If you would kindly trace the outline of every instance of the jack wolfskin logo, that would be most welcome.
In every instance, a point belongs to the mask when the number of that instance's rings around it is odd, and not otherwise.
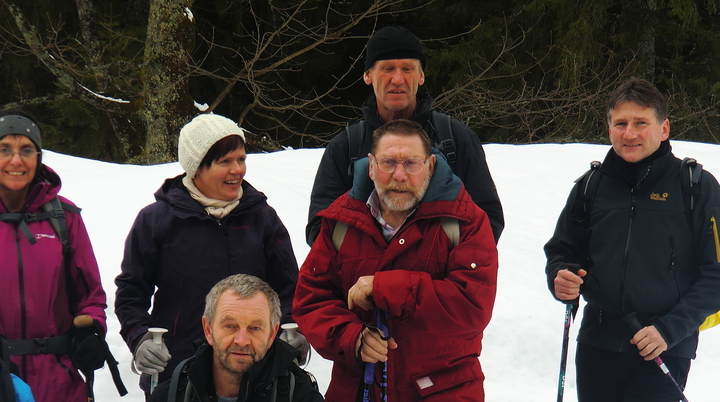
[[[660,201],[667,201],[668,193],[661,193],[663,194],[657,193],[652,193],[650,194],[650,198],[651,200]]]

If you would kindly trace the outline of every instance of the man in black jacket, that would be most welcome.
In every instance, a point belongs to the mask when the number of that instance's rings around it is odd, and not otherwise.
[[[611,148],[600,168],[593,173],[598,175],[589,192],[593,197],[586,202],[583,181],[576,184],[559,219],[553,236],[545,246],[547,261],[546,271],[549,288],[555,298],[566,303],[576,302],[581,292],[586,302],[578,338],[576,358],[578,400],[582,402],[595,401],[678,401],[680,396],[677,388],[653,360],[660,356],[679,385],[683,388],[698,344],[698,328],[705,318],[720,309],[720,252],[717,223],[720,218],[720,188],[714,177],[706,171],[700,171],[700,192],[691,198],[684,194],[683,175],[689,175],[689,169],[672,154],[668,138],[670,126],[665,98],[648,81],[631,78],[611,94],[606,108]],[[633,312],[639,317],[641,330],[633,330],[625,321]]]
[[[374,94],[367,99],[362,107],[364,118],[364,140],[357,155],[350,155],[350,144],[346,129],[336,135],[326,148],[318,168],[311,195],[308,223],[306,229],[306,240],[310,247],[319,233],[321,220],[316,214],[330,205],[333,201],[352,187],[351,158],[366,157],[370,149],[373,131],[387,122],[398,119],[408,119],[420,124],[438,149],[447,153],[449,147],[454,150],[454,161],[449,161],[454,172],[463,182],[472,199],[489,216],[496,244],[504,227],[503,211],[494,182],[487,165],[483,148],[476,134],[466,125],[455,119],[450,120],[450,131],[432,119],[432,98],[427,94],[418,94],[419,86],[424,84],[425,57],[422,44],[418,38],[404,27],[390,26],[377,31],[368,41],[363,79],[366,84],[373,86]],[[452,132],[452,145],[442,145],[441,130]]]
[[[202,321],[206,342],[199,347],[195,356],[177,367],[172,379],[160,384],[150,396],[149,401],[167,401],[170,393],[174,392],[177,401],[220,401],[257,402],[271,401],[316,402],[324,401],[313,379],[294,362],[301,355],[298,350],[276,338],[279,329],[281,314],[279,297],[267,283],[252,275],[237,274],[218,282],[207,295],[205,310]]]

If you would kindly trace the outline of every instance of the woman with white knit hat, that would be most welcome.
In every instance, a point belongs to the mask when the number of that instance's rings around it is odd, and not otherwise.
[[[291,307],[298,269],[288,232],[273,209],[267,204],[265,195],[243,180],[246,171],[245,132],[232,120],[216,114],[203,114],[196,117],[181,129],[178,147],[179,162],[186,173],[167,180],[155,194],[156,201],[140,211],[126,240],[121,274],[116,278],[115,312],[121,324],[121,334],[133,353],[135,368],[143,374],[159,373],[159,382],[169,379],[178,363],[194,354],[193,341],[203,338],[201,323],[205,296],[215,283],[228,276],[240,273],[251,274],[268,282],[280,296],[284,322],[291,321]],[[162,345],[154,344],[147,330],[152,327],[168,328]],[[145,374],[141,379],[141,387],[148,393],[149,377]],[[296,347],[310,348],[301,334]],[[152,300],[152,313],[148,312]]]

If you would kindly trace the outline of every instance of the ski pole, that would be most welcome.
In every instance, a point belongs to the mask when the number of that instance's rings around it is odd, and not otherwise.
[[[286,332],[287,336],[288,343],[289,343],[294,339],[296,331],[298,330],[298,324],[296,323],[286,323],[281,325],[281,329],[282,329]]]
[[[568,301],[566,305],[564,320],[563,340],[562,341],[561,356],[558,386],[557,402],[563,402],[566,373],[567,361],[569,345],[569,335],[570,327],[579,306],[579,300]],[[576,275],[580,267],[578,264],[568,264],[568,270]]]
[[[570,302],[566,304],[564,322],[563,339],[562,344],[559,377],[558,387],[557,402],[563,402],[564,391],[569,344],[569,334],[571,323],[575,314],[577,304]]]
[[[370,402],[370,393],[374,384],[375,364],[366,362],[364,370],[363,383],[362,402]],[[378,310],[377,319],[377,327],[366,323],[365,327],[380,334],[382,340],[386,341],[390,339],[389,331],[387,323],[387,313],[382,310]],[[387,363],[378,363],[381,364],[382,372],[380,386],[380,401],[387,402],[387,388],[388,378]]]
[[[162,336],[165,333],[169,331],[164,328],[149,328],[148,330],[152,335],[152,342],[158,345],[161,345],[163,341]],[[155,388],[158,384],[159,378],[159,373],[154,373],[156,374],[152,374],[151,384],[151,388],[150,393],[152,394]]]
[[[658,366],[662,370],[664,374],[668,376],[675,386],[677,390],[682,398],[681,401],[684,402],[688,402],[683,390],[674,378],[666,365],[659,356],[653,359]],[[643,329],[643,325],[640,322],[638,316],[636,312],[632,312],[623,318],[623,321],[628,324],[630,328],[633,332],[633,335],[642,329]]]
[[[370,402],[370,394],[374,381],[375,363],[365,363],[364,373],[363,380],[363,397],[362,402]]]
[[[382,310],[378,310],[377,325],[378,329],[381,331],[382,339],[385,340],[389,340],[391,336],[390,335],[387,323],[387,315],[386,311]],[[381,369],[382,369],[380,386],[381,396],[380,401],[387,402],[388,369],[386,362],[381,362]]]

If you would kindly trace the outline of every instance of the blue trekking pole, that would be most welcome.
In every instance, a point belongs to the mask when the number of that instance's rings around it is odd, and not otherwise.
[[[662,370],[664,374],[668,376],[675,386],[677,390],[681,397],[681,402],[688,402],[683,390],[674,378],[666,365],[659,356],[653,359],[658,366]],[[633,332],[633,335],[642,329],[643,329],[643,326],[639,320],[638,316],[636,312],[632,312],[623,318],[623,321],[628,324],[630,328]]]
[[[386,341],[390,339],[390,335],[387,323],[387,313],[383,310],[378,310],[378,314],[377,323],[378,328],[384,336],[381,338]],[[380,364],[382,369],[380,387],[381,395],[381,401],[387,402],[388,369],[387,367],[387,363],[381,362]]]
[[[363,394],[362,402],[370,402],[370,393],[374,383],[375,367],[375,363],[365,363],[363,382]],[[383,340],[389,340],[390,338],[389,330],[387,324],[387,313],[382,310],[378,310],[377,319],[377,326],[374,326],[366,324],[366,327],[372,331],[380,333]],[[388,378],[387,363],[380,363],[382,371],[380,385],[380,398],[382,402],[387,402],[387,388]]]

